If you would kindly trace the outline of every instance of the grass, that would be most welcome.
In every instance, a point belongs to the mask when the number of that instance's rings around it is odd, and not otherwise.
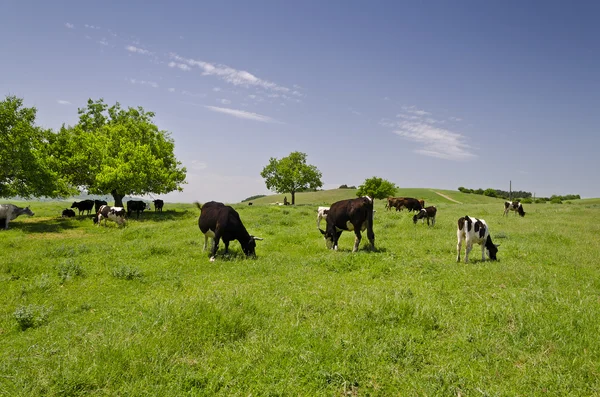
[[[438,209],[437,226],[414,225],[408,212],[385,211],[383,201],[376,202],[375,228],[377,251],[351,253],[354,237],[349,233],[342,234],[339,252],[328,251],[316,226],[316,205],[332,203],[324,200],[291,207],[240,204],[235,206],[250,233],[266,239],[258,242],[256,260],[245,259],[237,242],[232,242],[228,259],[220,256],[212,264],[202,249],[204,239],[197,227],[198,210],[191,204],[166,204],[163,214],[146,213],[119,229],[113,222],[97,228],[87,216],[65,221],[57,218],[65,203],[30,203],[36,215],[31,218],[18,217],[0,236],[4,254],[0,274],[0,394],[15,396],[46,395],[259,395],[320,395],[527,396],[546,395],[575,396],[600,394],[599,358],[600,276],[597,261],[600,207],[594,204],[526,205],[527,217],[503,216],[502,201],[457,204],[431,196]],[[501,244],[497,262],[481,262],[477,245],[468,264],[456,263],[455,219],[466,214],[486,219],[496,244]]]

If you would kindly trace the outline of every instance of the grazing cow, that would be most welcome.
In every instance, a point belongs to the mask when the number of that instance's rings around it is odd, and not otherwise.
[[[322,219],[326,219],[327,215],[329,212],[330,207],[328,207],[320,206],[319,208],[318,206],[317,217],[317,228],[320,229],[320,223]]]
[[[421,200],[418,200],[418,201],[422,208],[425,208],[425,202],[422,198]]]
[[[222,238],[225,246],[225,254],[228,253],[229,242],[236,239],[240,244],[244,253],[248,257],[256,257],[255,249],[256,245],[256,240],[263,240],[262,238],[256,237],[249,234],[243,224],[238,214],[232,207],[223,205],[223,203],[211,201],[206,203],[202,206],[196,202],[196,206],[200,209],[201,213],[198,222],[199,227],[205,238],[204,246],[203,250],[206,250],[207,242],[210,237],[213,240],[210,261],[214,262],[218,248],[219,242]]]
[[[349,199],[336,202],[330,206],[326,219],[326,230],[319,229],[326,241],[327,248],[338,249],[338,242],[343,230],[354,231],[355,235],[355,242],[352,253],[357,251],[362,237],[361,231],[367,230],[367,235],[372,249],[375,249],[375,236],[373,230],[373,201],[369,196],[353,199]]]
[[[69,218],[77,216],[76,215],[74,211],[70,209],[64,209],[62,212],[62,213],[61,217],[65,218]]]
[[[71,207],[72,208],[77,208],[80,216],[82,213],[87,211],[88,216],[94,207],[94,200],[91,200],[87,199],[89,200],[85,200],[78,202],[74,202]]]
[[[157,199],[153,200],[153,202],[155,211],[157,211],[162,212],[164,204],[164,201],[160,199]]]
[[[429,207],[421,209],[417,214],[413,216],[413,221],[415,225],[419,219],[422,219],[423,224],[426,218],[429,227],[430,223],[430,218],[431,220],[431,226],[435,225],[437,209],[435,206],[429,206]]]
[[[414,198],[400,198],[394,202],[397,211],[401,211],[404,207],[405,208],[410,212],[415,211],[419,211],[423,208],[419,200],[418,200]]]
[[[104,200],[94,200],[94,205],[95,213],[97,214],[99,210],[102,205],[108,205],[108,203]]]
[[[457,237],[458,241],[457,246],[457,262],[460,262],[460,253],[463,241],[466,241],[465,263],[468,263],[468,256],[474,243],[480,244],[482,249],[482,261],[485,261],[485,252],[487,251],[490,260],[497,260],[496,254],[497,254],[499,245],[493,244],[490,234],[489,228],[484,220],[466,216],[459,218],[458,222]]]
[[[142,213],[145,209],[149,209],[148,208],[147,204],[143,201],[139,200],[128,200],[127,203],[127,216],[130,217],[132,212],[136,212],[137,216],[138,219],[141,211]]]
[[[10,221],[15,219],[19,216],[25,214],[29,216],[33,216],[34,214],[28,207],[22,208],[17,206],[13,204],[0,204],[0,225],[4,224],[3,229],[8,230],[8,225]]]
[[[249,202],[248,205],[251,206],[254,204],[251,202]]]
[[[387,200],[386,207],[385,205],[386,210],[390,210],[393,208],[397,208],[397,204],[403,200],[405,198],[401,197],[388,197]]]
[[[107,205],[102,205],[94,218],[93,217],[94,224],[100,225],[101,222],[104,218],[105,222],[104,225],[106,226],[108,220],[115,222],[120,226],[125,224],[126,221],[125,216],[126,210],[122,207],[111,207]]]
[[[525,212],[521,203],[518,201],[510,202],[512,201],[506,201],[504,204],[504,211],[503,216],[508,214],[510,210],[515,211],[515,215],[517,213],[522,217],[524,217],[526,213]]]

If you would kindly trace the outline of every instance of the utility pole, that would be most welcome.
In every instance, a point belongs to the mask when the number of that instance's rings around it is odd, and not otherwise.
[[[509,184],[509,201],[512,201],[512,182],[510,179]]]

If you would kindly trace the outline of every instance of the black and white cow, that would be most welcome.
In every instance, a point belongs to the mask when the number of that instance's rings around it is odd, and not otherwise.
[[[94,200],[94,206],[96,215],[97,214],[99,210],[102,205],[108,205],[108,203],[104,200]]]
[[[524,217],[526,213],[525,212],[521,203],[518,201],[510,202],[512,201],[506,201],[504,204],[504,211],[503,216],[508,214],[510,210],[515,211],[515,215],[517,213],[522,217]]]
[[[25,214],[29,216],[33,216],[34,214],[28,207],[22,208],[17,206],[13,204],[0,204],[0,227],[6,230],[8,229],[8,225],[10,221],[15,219],[19,216]]]
[[[94,207],[94,200],[91,200],[87,199],[89,200],[85,200],[78,202],[74,202],[71,207],[72,208],[77,208],[79,212],[79,216],[80,215],[85,212],[87,212],[88,216]]]
[[[466,241],[465,263],[468,263],[468,256],[472,248],[475,243],[480,244],[482,249],[482,261],[485,261],[485,252],[487,251],[490,260],[497,260],[496,254],[497,254],[499,245],[493,244],[490,234],[489,228],[484,220],[467,216],[459,218],[458,222],[457,237],[458,241],[457,246],[457,262],[460,262],[460,253],[463,241]]]
[[[104,222],[105,227],[108,219],[116,223],[120,226],[125,224],[126,220],[125,216],[126,212],[123,207],[111,207],[107,205],[102,205],[94,218],[93,217],[94,224],[100,225],[101,222],[104,218],[105,224]]]
[[[143,201],[139,200],[128,200],[127,203],[127,216],[131,216],[131,212],[136,212],[137,216],[138,219],[141,211],[143,213],[144,209],[148,209],[148,205]]]
[[[362,237],[361,231],[367,230],[367,235],[372,249],[375,249],[375,236],[373,230],[373,200],[369,197],[359,197],[361,198],[343,200],[333,203],[329,209],[326,219],[326,230],[319,229],[326,241],[327,248],[338,249],[338,242],[343,230],[355,232],[355,242],[352,253],[357,251]]]
[[[232,207],[224,205],[223,203],[211,201],[201,205],[196,202],[196,206],[200,209],[201,213],[198,220],[198,224],[201,231],[205,235],[204,250],[206,250],[207,242],[210,237],[213,241],[211,252],[210,261],[214,261],[217,253],[219,242],[222,238],[225,246],[225,254],[227,254],[230,241],[237,240],[240,244],[244,253],[248,257],[255,257],[256,240],[264,240],[261,238],[253,236],[248,233],[238,214]]]
[[[61,217],[66,218],[71,218],[76,216],[75,212],[71,209],[64,209],[62,212],[62,213]]]
[[[320,206],[319,205],[317,212],[317,228],[320,229],[320,223],[322,219],[326,219],[329,212],[330,207]]]
[[[419,219],[421,219],[423,224],[426,218],[429,227],[430,223],[430,218],[431,220],[431,226],[435,225],[437,210],[438,209],[434,206],[429,206],[429,207],[421,209],[417,214],[413,216],[413,221],[415,225]]]
[[[154,201],[153,199],[154,209],[156,211],[162,212],[164,204],[164,201],[160,199],[155,199]]]

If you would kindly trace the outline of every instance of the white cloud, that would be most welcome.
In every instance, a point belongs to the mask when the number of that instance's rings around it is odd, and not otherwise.
[[[462,118],[459,118],[457,117],[452,116],[448,118],[450,119],[448,120],[458,122],[462,121]]]
[[[71,102],[70,102],[66,100],[62,100],[60,99],[56,101],[58,102],[58,103],[62,105],[71,105]]]
[[[175,92],[175,88],[168,88],[168,91],[171,92]]]
[[[145,55],[153,55],[154,53],[149,51],[132,45],[129,45],[125,47],[126,50],[131,52],[140,54]]]
[[[108,46],[109,43],[107,42],[105,38],[103,38],[99,41],[98,42],[98,43],[104,46]]]
[[[203,170],[208,168],[207,164],[198,160],[192,160],[191,163],[192,164],[188,167],[192,170]]]
[[[213,90],[215,92],[220,92],[222,89],[219,87],[214,87]]]
[[[231,100],[225,99],[221,99],[218,101],[222,104],[227,105],[231,104]]]
[[[251,120],[264,122],[269,123],[278,123],[278,121],[270,117],[254,113],[241,110],[226,108],[210,106],[206,106],[204,107],[212,111],[226,114],[234,117]]]
[[[184,90],[180,92],[182,93],[180,94],[192,97],[202,98],[206,97],[206,94],[200,94],[194,93]]]
[[[246,71],[235,69],[225,65],[208,63],[203,61],[185,58],[171,52],[170,57],[175,60],[200,69],[202,71],[202,75],[210,76],[214,76],[236,86],[263,88],[271,91],[288,93],[292,92],[288,87],[282,86],[270,81],[262,79]]]
[[[85,26],[84,24],[85,28],[97,30],[101,29],[100,28],[100,27],[92,25],[85,24]]]
[[[435,157],[452,160],[467,160],[478,156],[470,152],[471,147],[463,141],[467,138],[459,133],[454,132],[447,129],[437,127],[422,121],[401,121],[393,132],[403,138],[423,145],[423,149],[416,149],[415,152],[425,155]]]
[[[132,84],[136,84],[149,86],[153,88],[157,88],[159,87],[158,83],[151,81],[140,80],[134,79],[128,79],[128,81]]]
[[[414,115],[421,116],[430,115],[431,113],[417,108],[414,106],[405,106],[401,108],[406,112]]]
[[[193,69],[192,68],[186,64],[182,63],[178,63],[171,61],[173,62],[168,63],[168,66],[172,68],[176,67],[180,69],[185,71],[189,71]]]
[[[76,27],[72,24],[67,22],[66,24],[65,22],[65,27],[69,29],[73,29]]]

